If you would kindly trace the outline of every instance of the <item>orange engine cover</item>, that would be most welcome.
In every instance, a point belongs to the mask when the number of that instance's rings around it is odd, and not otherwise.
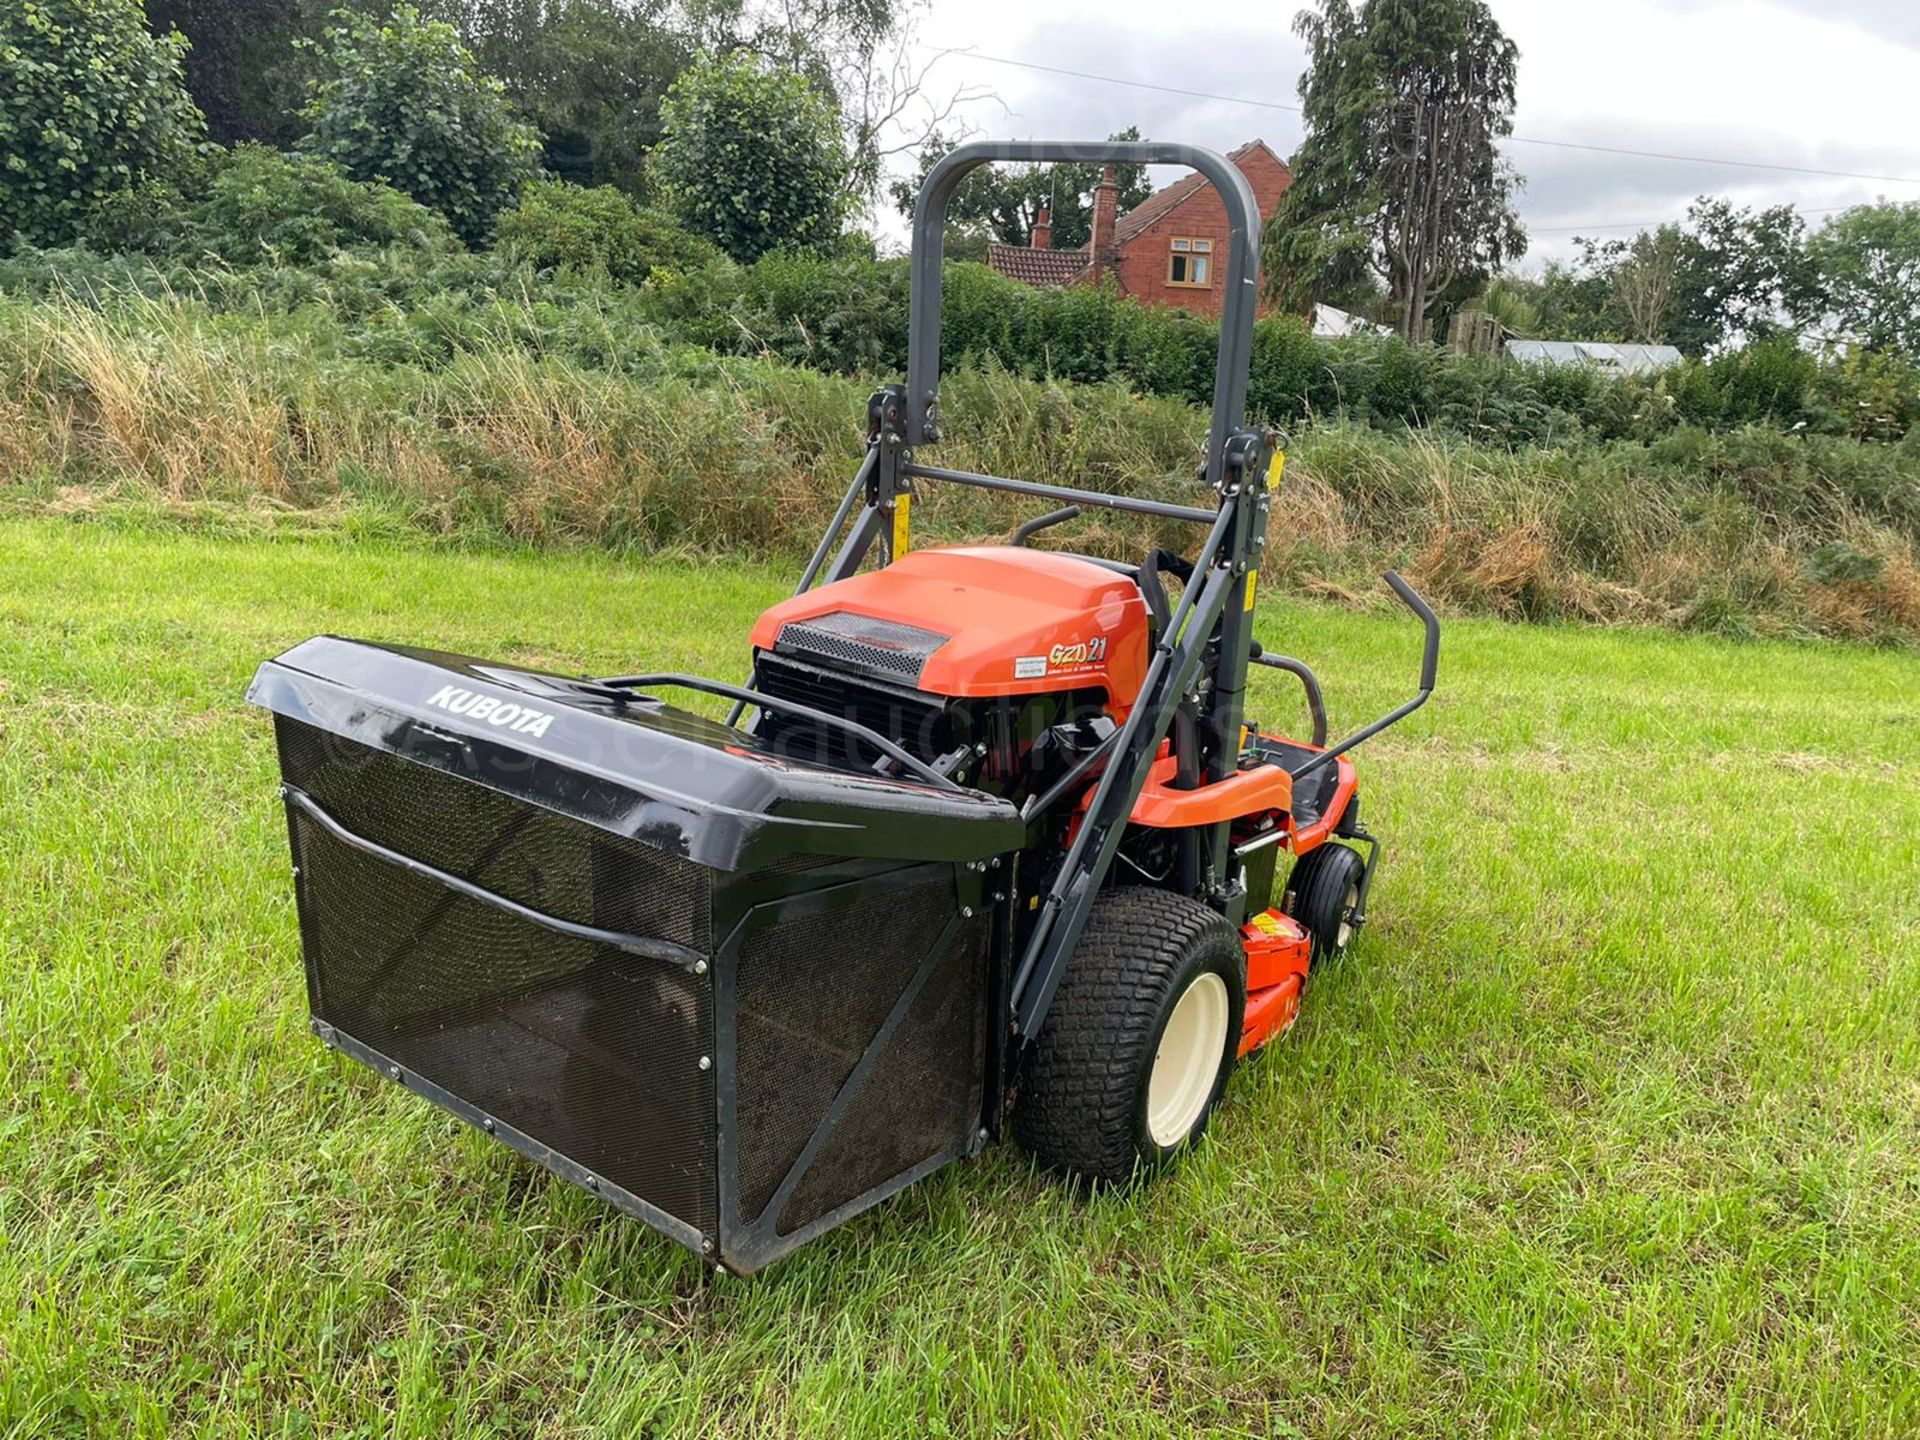
[[[1143,682],[1149,651],[1147,609],[1134,580],[1081,558],[1017,547],[993,546],[912,551],[887,567],[822,586],[768,609],[751,635],[755,650],[772,650],[786,624],[845,613],[911,626],[948,637],[928,655],[916,683],[921,691],[952,697],[1001,697],[1095,688],[1104,690],[1114,710],[1130,709]]]

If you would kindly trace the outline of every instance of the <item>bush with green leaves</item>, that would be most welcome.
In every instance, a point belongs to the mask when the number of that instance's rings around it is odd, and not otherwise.
[[[216,168],[205,199],[189,207],[186,241],[197,253],[215,256],[231,266],[268,262],[310,266],[337,253],[401,247],[433,254],[456,247],[447,222],[439,214],[388,185],[354,179],[335,164],[312,156],[283,154],[256,145],[237,146]]]
[[[383,24],[351,11],[338,11],[319,51],[322,74],[302,114],[311,128],[299,143],[302,151],[333,161],[357,179],[387,183],[442,214],[468,244],[483,244],[491,235],[497,214],[509,206],[535,171],[539,144],[537,133],[514,116],[500,82],[482,73],[451,25],[425,20],[414,6],[402,4]]]
[[[720,254],[709,240],[689,233],[668,216],[637,206],[627,194],[611,186],[585,188],[557,180],[529,185],[515,208],[500,215],[495,245],[505,259],[537,269],[640,285],[661,271],[685,271],[713,264]]]
[[[0,244],[62,245],[83,234],[94,212],[123,193],[175,177],[191,165],[205,122],[184,88],[182,65],[187,43],[176,34],[150,35],[139,0],[8,0],[0,6]]]
[[[748,263],[775,249],[824,250],[837,239],[845,212],[843,184],[847,167],[833,105],[801,76],[768,66],[745,53],[701,62],[676,79],[662,106],[664,138],[653,154],[656,176],[675,211],[691,229],[709,237],[734,259]]]

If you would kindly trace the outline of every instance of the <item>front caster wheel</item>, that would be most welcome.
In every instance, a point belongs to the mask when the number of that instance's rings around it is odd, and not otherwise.
[[[1285,911],[1312,935],[1312,959],[1316,963],[1341,956],[1349,946],[1355,928],[1353,922],[1366,865],[1359,853],[1345,845],[1326,842],[1298,860],[1287,882]]]
[[[1098,1181],[1119,1182],[1164,1163],[1203,1133],[1234,1066],[1245,1009],[1245,955],[1237,932],[1214,910],[1183,896],[1149,888],[1123,888],[1101,896],[1071,957],[1026,1068],[1013,1118],[1015,1137],[1049,1167]]]

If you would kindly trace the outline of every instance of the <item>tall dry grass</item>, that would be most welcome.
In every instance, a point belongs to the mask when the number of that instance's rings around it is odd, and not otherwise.
[[[16,508],[76,494],[283,512],[375,513],[404,528],[455,538],[720,552],[791,553],[812,544],[858,459],[866,385],[762,360],[724,360],[702,351],[638,350],[622,368],[591,369],[503,339],[425,366],[348,353],[295,318],[215,311],[185,296],[120,297],[100,303],[0,300],[0,481]],[[1301,433],[1290,452],[1265,571],[1268,585],[1323,595],[1371,594],[1376,570],[1397,563],[1446,603],[1521,619],[1562,618],[1903,641],[1920,639],[1920,449],[1749,433],[1718,437],[1683,432],[1663,442],[1512,451],[1460,441],[1334,425]],[[1203,415],[1189,406],[1107,385],[1052,384],[969,367],[947,378],[942,464],[1098,489],[1192,496]],[[1028,507],[979,491],[947,489],[919,509],[930,536],[971,538],[1005,532]],[[1074,545],[1120,556],[1190,537],[1134,519],[1090,517],[1071,530]]]

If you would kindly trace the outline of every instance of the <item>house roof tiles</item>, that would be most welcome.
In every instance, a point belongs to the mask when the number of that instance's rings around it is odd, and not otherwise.
[[[1052,286],[1069,284],[1086,269],[1089,257],[1086,249],[1055,250],[990,243],[988,247],[988,265],[1000,273],[1034,286]]]

